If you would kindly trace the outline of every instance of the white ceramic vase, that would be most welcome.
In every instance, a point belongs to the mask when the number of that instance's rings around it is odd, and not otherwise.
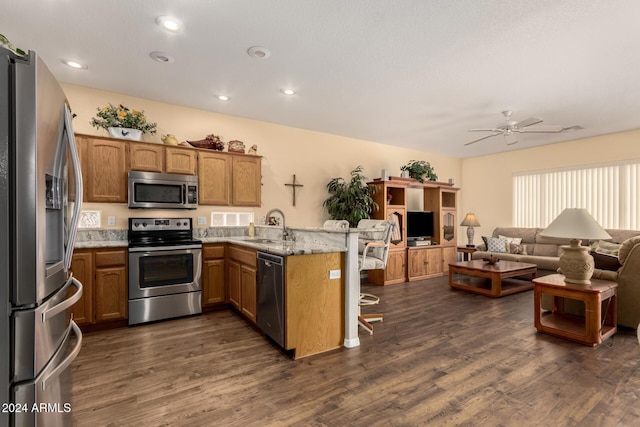
[[[142,137],[142,131],[140,130],[127,128],[113,127],[109,127],[108,130],[110,136],[114,138],[128,139],[129,140],[141,141]]]

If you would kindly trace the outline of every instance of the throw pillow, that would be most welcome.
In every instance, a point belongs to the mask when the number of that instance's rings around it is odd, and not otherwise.
[[[616,256],[617,257],[619,253],[619,250],[622,245],[617,243],[608,242],[601,240],[594,244],[595,248],[595,252],[598,253]]]
[[[498,238],[506,240],[508,245],[511,243],[520,244],[522,240],[522,238],[517,238],[500,235],[498,235]]]
[[[491,252],[502,253],[507,253],[507,244],[506,240],[498,238],[490,237],[482,237],[485,241],[487,247],[487,251]]]
[[[617,256],[614,256],[596,252],[591,253],[594,259],[595,269],[605,270],[616,271],[621,267],[621,265]]]
[[[527,249],[525,244],[510,243],[509,246],[509,253],[514,254],[528,255],[527,254],[526,249]]]

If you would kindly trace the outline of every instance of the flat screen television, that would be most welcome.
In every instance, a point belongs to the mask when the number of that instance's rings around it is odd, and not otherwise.
[[[434,232],[434,211],[407,211],[407,240],[420,240],[433,238]]]

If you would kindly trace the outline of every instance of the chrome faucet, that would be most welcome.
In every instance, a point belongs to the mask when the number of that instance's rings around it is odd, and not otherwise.
[[[284,241],[288,240],[289,234],[290,234],[286,227],[286,222],[284,213],[279,209],[275,208],[268,211],[265,216],[265,224],[269,224],[269,217],[274,213],[279,213],[282,218],[282,237],[283,241]]]

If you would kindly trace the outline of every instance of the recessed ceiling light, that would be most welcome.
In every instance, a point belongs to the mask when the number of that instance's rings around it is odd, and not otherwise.
[[[227,96],[223,95],[220,95],[216,97],[218,98],[218,99],[222,101],[227,101],[231,99]]]
[[[154,60],[161,63],[172,63],[175,61],[173,57],[165,53],[157,51],[155,51],[150,53],[150,57]]]
[[[168,16],[160,16],[155,19],[156,24],[160,26],[163,29],[170,32],[175,33],[180,32],[183,27],[181,21],[175,18]]]
[[[271,52],[267,49],[263,47],[257,46],[253,46],[253,47],[248,48],[247,53],[250,57],[260,59],[265,59],[271,56]]]
[[[71,68],[80,70],[84,70],[88,68],[88,66],[83,64],[76,61],[71,60],[67,60],[63,59],[62,61],[63,63]]]
[[[297,94],[296,93],[296,91],[292,89],[281,89],[280,92],[286,95],[290,95],[289,96]]]

